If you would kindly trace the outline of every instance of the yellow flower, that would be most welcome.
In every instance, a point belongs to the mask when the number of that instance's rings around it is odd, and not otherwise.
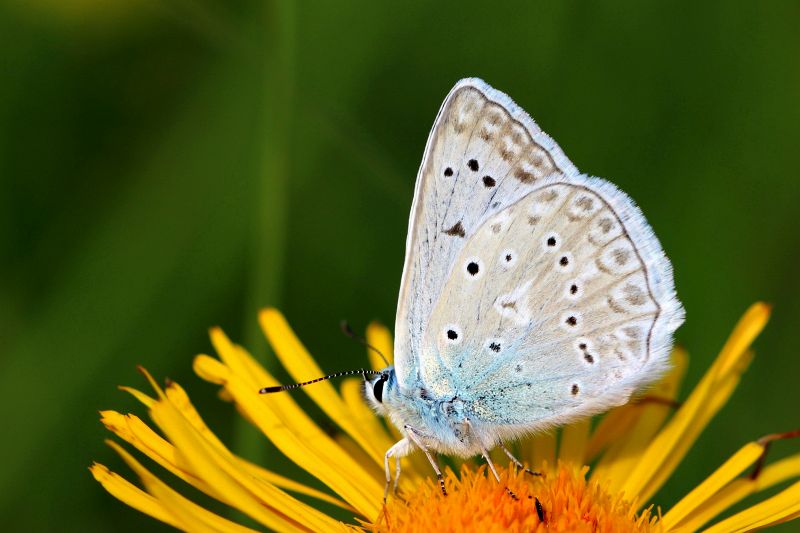
[[[103,410],[102,422],[121,439],[189,485],[274,531],[329,531],[363,529],[378,531],[599,531],[694,531],[725,532],[754,530],[800,517],[800,453],[763,467],[764,456],[770,441],[795,434],[772,435],[744,444],[702,482],[666,512],[650,500],[673,473],[704,428],[730,397],[752,358],[751,343],[768,322],[769,306],[755,303],[744,315],[710,369],[678,409],[674,405],[687,360],[680,348],[673,353],[674,369],[640,400],[612,410],[593,425],[587,420],[562,428],[557,449],[555,435],[542,435],[517,444],[517,452],[544,475],[534,477],[513,467],[500,469],[500,484],[469,460],[445,474],[449,496],[443,496],[431,477],[430,466],[416,454],[405,459],[399,492],[384,505],[384,453],[399,436],[372,413],[361,397],[361,378],[346,379],[339,390],[326,381],[303,389],[342,431],[334,436],[323,430],[297,404],[290,393],[259,395],[258,389],[278,382],[241,347],[232,343],[219,328],[211,330],[211,339],[220,359],[200,354],[193,364],[199,376],[222,387],[222,394],[288,458],[328,487],[322,491],[271,472],[234,454],[207,427],[182,388],[174,382],[162,389],[145,371],[156,396],[123,387],[145,405],[160,435],[135,415]],[[108,441],[141,480],[142,489],[97,462],[90,468],[95,478],[117,499],[174,527],[192,531],[253,531],[192,501],[154,475],[118,443]],[[262,312],[259,320],[271,346],[293,379],[300,381],[324,375],[278,311],[269,309]],[[789,487],[708,527],[719,515],[744,498],[791,479]],[[368,341],[386,354],[391,352],[390,333],[375,323],[368,328]],[[339,507],[352,519],[347,524],[318,509]],[[370,354],[375,369],[382,363]]]

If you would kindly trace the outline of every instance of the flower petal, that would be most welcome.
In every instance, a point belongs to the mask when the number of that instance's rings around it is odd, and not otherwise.
[[[702,504],[677,525],[679,531],[695,531],[720,514],[746,497],[757,492],[764,490],[787,480],[800,477],[800,454],[795,454],[765,467],[756,479],[744,478],[736,479],[722,489],[710,499]]]
[[[127,505],[156,519],[179,529],[180,525],[170,513],[166,511],[161,503],[155,498],[137,487],[117,474],[111,471],[105,466],[95,462],[90,468],[92,475],[111,495]]]
[[[648,401],[647,396],[670,401],[676,398],[687,364],[687,354],[682,349],[676,349],[672,355],[673,368],[641,401],[627,404],[617,409],[616,418],[606,426],[601,425],[595,433],[604,432],[601,436],[614,442],[597,463],[591,474],[592,479],[603,479],[611,491],[619,490],[645,450],[661,427],[672,407],[666,403]],[[593,434],[592,441],[597,442]]]
[[[277,310],[269,308],[260,312],[259,319],[262,329],[282,364],[296,381],[304,381],[325,375],[296,336],[284,317]],[[324,381],[303,388],[304,392],[340,427],[358,443],[377,464],[382,466],[385,452],[389,448],[379,448],[375,446],[375,441],[366,434],[363,427],[356,424],[349,415],[349,409],[330,382]]]
[[[529,465],[535,470],[541,467],[546,461],[548,469],[557,467],[556,458],[556,435],[554,430],[549,432],[533,436],[528,442],[523,444],[523,449],[527,451],[523,454],[528,457],[530,462]]]
[[[761,457],[764,451],[764,445],[757,442],[750,442],[739,450],[712,474],[674,505],[662,518],[662,522],[667,530],[676,525],[693,511],[715,495],[719,490],[730,482]]]
[[[122,458],[134,472],[138,475],[149,492],[170,514],[173,519],[178,523],[177,527],[184,530],[197,531],[212,531],[236,533],[249,533],[255,531],[230,521],[188,500],[170,488],[150,472],[118,444],[111,441],[106,441]],[[276,523],[280,531],[299,531],[296,527],[280,527],[280,523]]]
[[[778,524],[800,516],[800,482],[796,482],[774,496],[736,514],[706,529],[704,533],[731,533],[755,530]]]
[[[571,424],[563,428],[561,432],[561,438],[559,448],[559,460],[566,463],[574,464],[578,468],[583,467],[586,448],[588,441],[591,425],[591,419],[586,419]]]
[[[740,321],[719,356],[683,405],[642,454],[638,463],[627,478],[622,488],[627,495],[636,495],[642,502],[647,501],[672,473],[707,423],[727,400],[737,385],[740,376],[752,357],[745,351],[765,325],[769,315],[769,307],[764,304],[753,304]]]
[[[234,502],[227,501],[225,495],[215,490],[193,472],[190,466],[171,444],[156,433],[140,419],[134,415],[123,415],[114,411],[103,411],[101,421],[110,430],[176,476],[207,494],[233,506]],[[282,489],[305,495],[353,511],[352,507],[326,493],[307,486],[264,469],[237,456],[237,461],[240,467],[255,477]]]
[[[388,328],[377,322],[371,322],[368,327],[366,333],[367,342],[374,347],[384,355],[391,365],[393,361],[393,342],[391,334]],[[387,366],[381,357],[372,350],[368,350],[368,355],[372,370],[381,370]]]
[[[364,516],[371,519],[379,512],[383,487],[311,420],[289,395],[279,394],[259,395],[255,383],[274,384],[275,379],[243,350],[218,338],[218,348],[228,360],[239,360],[238,368],[249,368],[247,375],[240,375],[218,361],[207,356],[198,356],[195,360],[195,370],[202,378],[225,386],[239,407],[285,456],[322,481]]]

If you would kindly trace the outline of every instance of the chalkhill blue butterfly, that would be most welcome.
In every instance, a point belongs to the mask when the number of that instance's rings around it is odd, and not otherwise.
[[[607,181],[579,173],[555,142],[505,94],[476,78],[460,80],[444,100],[430,133],[416,180],[395,326],[394,365],[377,372],[361,370],[341,374],[364,373],[366,398],[379,413],[389,417],[403,437],[385,453],[387,492],[391,483],[390,458],[396,459],[395,488],[400,472],[399,459],[419,447],[427,456],[445,489],[434,452],[466,457],[480,454],[500,480],[488,452],[499,446],[518,466],[522,466],[503,443],[596,414],[627,402],[631,394],[657,379],[667,367],[674,333],[685,317],[675,293],[671,266],[650,226],[631,198]],[[271,393],[295,386],[263,388]]]

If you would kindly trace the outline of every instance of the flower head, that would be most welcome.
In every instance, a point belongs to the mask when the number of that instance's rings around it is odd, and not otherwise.
[[[562,428],[557,448],[555,434],[540,435],[517,444],[517,453],[542,474],[537,477],[515,467],[500,468],[501,483],[485,475],[485,468],[468,461],[444,473],[449,495],[444,497],[431,479],[429,464],[416,454],[405,459],[399,492],[384,504],[384,454],[399,435],[375,416],[363,401],[360,378],[346,379],[338,390],[327,380],[303,389],[342,431],[332,436],[320,428],[298,405],[289,393],[258,395],[259,389],[278,382],[241,347],[234,344],[217,328],[210,335],[220,359],[201,354],[195,359],[195,371],[203,378],[222,387],[223,395],[287,457],[322,482],[324,491],[276,474],[236,455],[217,438],[192,405],[186,392],[175,382],[162,388],[145,372],[155,396],[123,386],[146,406],[159,434],[135,415],[103,410],[100,420],[118,437],[186,483],[274,531],[331,531],[361,528],[377,531],[429,531],[433,530],[534,531],[544,525],[548,531],[697,531],[717,519],[707,532],[747,531],[800,517],[800,453],[764,466],[765,451],[773,440],[795,435],[791,433],[771,435],[745,444],[668,511],[651,500],[676,469],[708,423],[729,399],[753,356],[749,346],[767,322],[770,307],[756,303],[742,318],[718,357],[697,386],[678,407],[675,402],[688,357],[680,349],[673,352],[673,370],[639,400],[612,410],[593,424],[589,419]],[[168,524],[190,531],[251,531],[246,527],[196,504],[153,474],[119,443],[107,441],[140,478],[141,489],[97,462],[90,468],[94,476],[117,499]],[[279,359],[293,378],[300,381],[324,374],[277,311],[270,309],[261,312],[260,322]],[[719,521],[719,516],[744,498],[787,480],[795,481],[778,493]],[[371,325],[367,339],[385,354],[391,354],[391,338],[385,327]],[[317,502],[339,507],[353,517],[347,524],[318,509]],[[371,354],[373,369],[383,365]]]

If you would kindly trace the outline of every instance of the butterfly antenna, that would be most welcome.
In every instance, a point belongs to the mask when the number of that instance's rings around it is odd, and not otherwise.
[[[260,395],[261,394],[280,392],[293,389],[298,388],[334,378],[353,375],[363,375],[366,380],[366,375],[378,375],[382,373],[380,371],[376,371],[364,369],[357,369],[359,370],[344,371],[328,375],[308,381],[293,384],[265,387],[259,390]]]
[[[340,322],[340,327],[343,333],[349,337],[355,340],[367,348],[373,351],[379,355],[387,367],[391,365],[390,364],[387,359],[382,352],[372,345],[367,342],[364,338],[358,335],[354,332],[346,320]]]

